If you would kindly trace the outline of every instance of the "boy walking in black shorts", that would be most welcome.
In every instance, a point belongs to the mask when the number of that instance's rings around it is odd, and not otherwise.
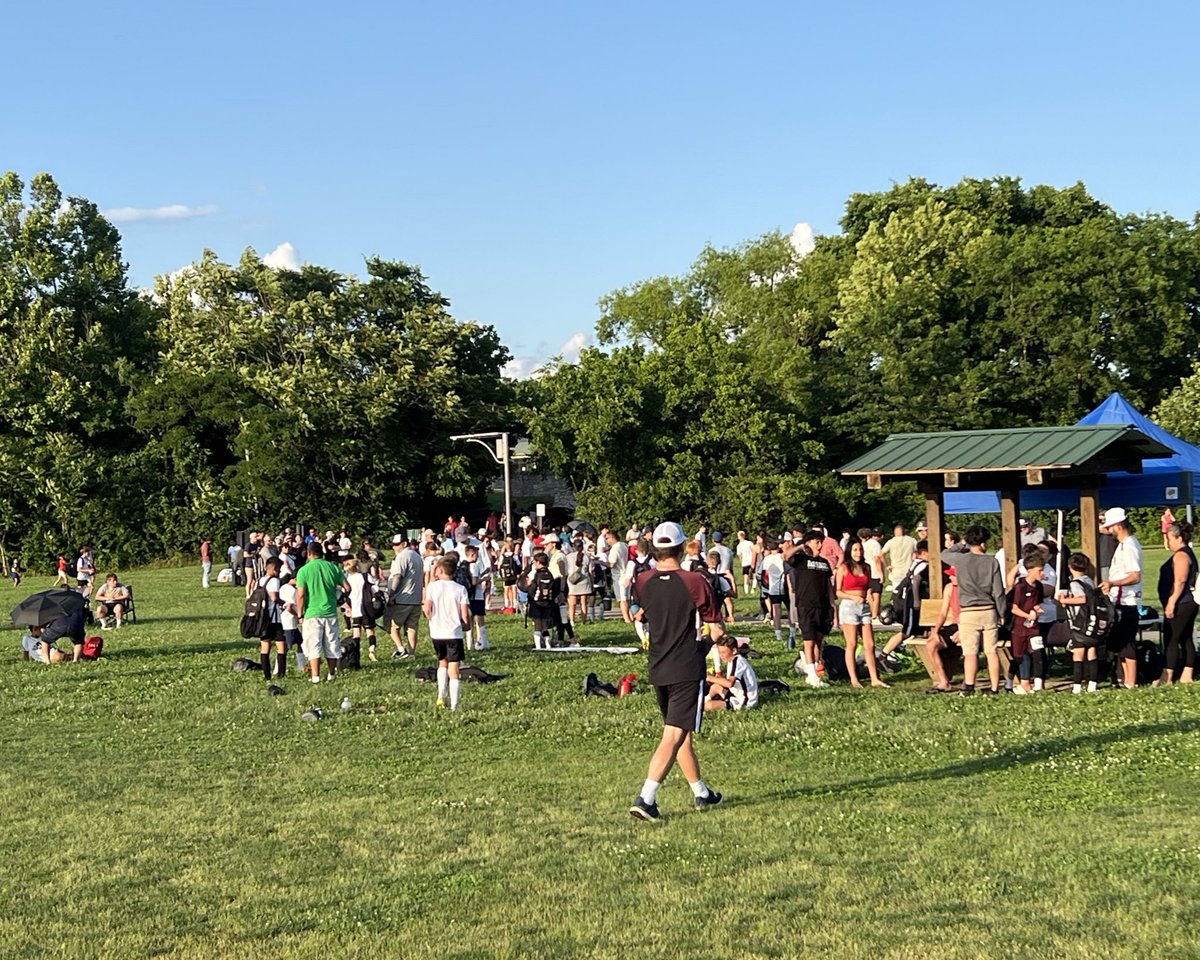
[[[657,568],[643,572],[636,580],[634,591],[650,631],[649,674],[664,721],[662,738],[650,761],[648,775],[640,793],[629,810],[632,816],[649,822],[661,819],[656,801],[657,788],[677,761],[694,794],[696,808],[702,810],[721,803],[721,794],[710,790],[702,779],[692,739],[703,717],[706,656],[710,645],[697,630],[696,614],[709,626],[712,640],[725,635],[720,611],[710,583],[699,573],[679,569],[686,536],[679,523],[661,523],[653,533],[652,542]]]
[[[423,610],[429,624],[430,635],[435,654],[438,658],[437,677],[438,690],[436,708],[445,708],[448,695],[451,711],[457,709],[460,693],[459,665],[462,659],[464,629],[470,622],[471,616],[466,588],[453,579],[458,562],[452,557],[441,558],[434,569],[434,580],[425,591]]]

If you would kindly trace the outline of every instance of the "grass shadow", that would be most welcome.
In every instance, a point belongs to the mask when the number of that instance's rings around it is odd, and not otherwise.
[[[1014,745],[993,756],[974,758],[923,771],[889,774],[846,781],[842,783],[823,787],[809,786],[777,790],[763,796],[763,800],[770,801],[844,793],[890,787],[901,783],[928,782],[1000,771],[1050,758],[1056,755],[1080,748],[1098,749],[1112,743],[1149,738],[1172,733],[1188,733],[1200,730],[1200,718],[1189,718],[1173,722],[1147,723],[1104,732],[1090,733],[1068,738],[1052,738],[1041,741]]]

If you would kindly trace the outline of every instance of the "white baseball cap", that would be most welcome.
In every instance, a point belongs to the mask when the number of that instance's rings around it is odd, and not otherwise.
[[[1118,507],[1107,509],[1102,516],[1100,525],[1106,527],[1119,523],[1124,523],[1127,519],[1126,511],[1122,508]]]
[[[668,548],[678,546],[684,543],[686,539],[686,535],[681,525],[674,522],[665,522],[659,524],[654,530],[652,536],[652,542],[655,547]]]
[[[394,546],[400,545],[406,542],[406,537],[401,534],[397,534],[393,536],[391,543]]]
[[[559,538],[557,534],[553,533],[550,533],[545,535],[542,539],[542,543],[559,543]]]

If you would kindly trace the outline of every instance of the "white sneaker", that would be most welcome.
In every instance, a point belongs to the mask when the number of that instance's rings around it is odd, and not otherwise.
[[[320,682],[320,678],[319,674],[313,674],[310,679],[310,683],[316,684]]]
[[[1031,691],[1027,691],[1022,687],[1018,685],[1014,685],[1011,692],[1017,695],[1029,695]]]

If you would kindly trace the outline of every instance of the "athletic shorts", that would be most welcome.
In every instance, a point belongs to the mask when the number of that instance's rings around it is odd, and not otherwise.
[[[1107,640],[1107,648],[1109,652],[1119,659],[1137,659],[1136,644],[1139,616],[1137,606],[1116,605],[1116,617],[1110,634]]]
[[[882,580],[873,578],[870,577],[868,587],[869,593],[882,594],[883,588]]]
[[[871,611],[868,603],[847,599],[842,599],[839,604],[839,619],[843,625],[867,625],[871,623]]]
[[[784,594],[768,594],[767,599],[772,604],[782,605],[785,599]]]
[[[436,657],[439,661],[444,660],[448,662],[461,662],[463,658],[463,641],[461,637],[444,640],[433,639],[432,643]]]
[[[695,680],[663,685],[655,685],[656,698],[663,717],[664,725],[676,727],[689,731],[699,732],[703,715],[705,684],[703,680]]]
[[[266,630],[266,635],[262,638],[264,641],[271,642],[273,641],[280,642],[284,641],[284,632],[281,623],[276,622],[269,624]]]
[[[302,622],[302,650],[305,657],[310,662],[318,660],[323,657],[327,659],[340,659],[342,655],[342,647],[338,619],[335,615],[325,617],[306,617]]]
[[[752,566],[748,565],[742,565],[741,569],[742,571],[742,575],[745,577],[752,575],[754,571]]]
[[[822,639],[829,634],[832,628],[832,609],[821,607],[796,607],[792,613],[792,620],[795,624],[803,640],[809,641]]]
[[[365,615],[358,617],[347,617],[347,625],[348,629],[352,629],[356,628],[363,629],[374,629],[375,625],[375,620],[369,616]]]
[[[289,650],[302,644],[301,634],[299,629],[283,629],[283,635],[286,647]]]
[[[471,598],[469,601],[469,608],[472,616],[485,616],[487,612],[487,600]]]
[[[614,574],[612,581],[612,587],[613,599],[618,602],[628,602],[630,599],[630,587],[621,582],[621,577]]]
[[[517,585],[517,577],[504,577],[503,583],[505,587],[512,587]]]

